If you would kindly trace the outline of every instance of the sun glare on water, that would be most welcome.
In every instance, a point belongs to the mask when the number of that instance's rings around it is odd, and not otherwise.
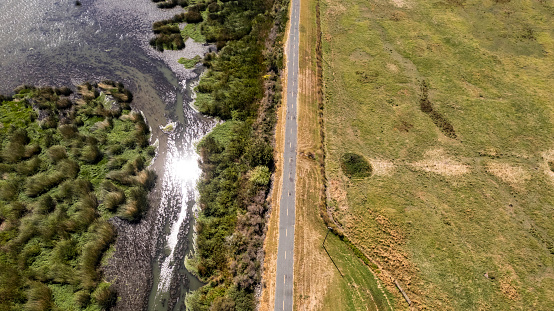
[[[182,182],[192,182],[196,181],[199,176],[201,172],[198,163],[198,158],[194,156],[191,157],[176,159],[172,165],[171,168],[172,171],[170,173],[178,180]]]

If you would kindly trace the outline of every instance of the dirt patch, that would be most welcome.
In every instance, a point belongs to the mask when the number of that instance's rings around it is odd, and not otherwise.
[[[341,3],[337,1],[333,1],[327,3],[329,6],[327,10],[327,13],[330,15],[336,15],[341,14],[347,11],[346,7]]]
[[[373,173],[377,176],[391,176],[394,172],[396,168],[395,164],[393,162],[385,160],[379,159],[371,159],[370,161],[373,168]]]
[[[398,73],[399,71],[399,70],[398,66],[392,63],[387,63],[386,66],[388,70],[394,73]]]
[[[470,172],[470,167],[467,165],[455,160],[450,157],[441,149],[436,149],[434,150],[430,150],[426,152],[426,159],[421,161],[410,164],[411,166],[415,168],[445,176],[458,176],[466,174]]]
[[[511,283],[506,280],[504,280],[500,282],[500,284],[501,292],[508,298],[512,300],[517,300],[519,299],[519,295],[516,289]]]
[[[411,7],[411,3],[407,0],[391,0],[391,3],[395,6],[399,8],[409,8]]]
[[[486,164],[486,171],[491,174],[497,177],[503,181],[512,185],[513,186],[520,186],[527,181],[531,179],[531,175],[529,171],[520,166],[515,166],[508,163],[502,162],[491,161]]]
[[[554,165],[554,149],[550,149],[542,153],[542,157],[543,161],[540,165],[543,170],[548,177],[550,177],[551,182],[554,182],[554,169],[553,171]]]

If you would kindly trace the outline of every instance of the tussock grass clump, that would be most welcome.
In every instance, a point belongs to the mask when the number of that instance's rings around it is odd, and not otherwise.
[[[19,193],[19,189],[20,185],[18,180],[16,179],[12,179],[8,180],[0,180],[0,200],[7,201],[11,201],[15,199],[18,195]]]
[[[42,193],[47,191],[61,183],[66,177],[62,172],[56,172],[52,173],[40,173],[28,179],[25,185],[25,194],[30,197],[35,197]]]
[[[120,191],[116,192],[110,192],[105,196],[104,201],[104,207],[110,211],[112,212],[116,212],[119,206],[124,203],[126,199],[125,194],[124,192]]]
[[[48,149],[47,154],[52,163],[57,163],[61,160],[67,158],[66,148],[60,145],[54,145]]]
[[[87,144],[82,150],[80,154],[80,159],[85,162],[92,164],[96,163],[102,159],[102,154],[99,148],[95,145],[93,145]]]
[[[66,109],[71,107],[73,103],[67,98],[61,98],[56,101],[56,108],[61,109]]]
[[[35,156],[30,159],[26,161],[22,161],[16,164],[15,171],[19,174],[25,176],[29,176],[35,174],[41,167],[42,162],[38,156]]]
[[[54,305],[52,294],[51,290],[44,284],[37,282],[33,282],[30,287],[30,288],[27,292],[27,302],[25,305],[25,310],[32,311],[39,311],[50,310]]]
[[[46,194],[44,195],[43,195],[34,203],[33,212],[40,214],[47,214],[51,212],[55,209],[56,205],[55,201],[50,195]]]
[[[104,310],[109,310],[113,306],[114,306],[117,300],[117,295],[115,291],[110,287],[110,283],[102,282],[91,295],[93,302]]]
[[[20,161],[24,156],[25,152],[25,146],[22,144],[18,142],[9,142],[6,146],[2,151],[2,158],[5,162],[10,163],[16,163]]]
[[[76,126],[72,124],[66,124],[58,127],[58,131],[60,132],[64,139],[71,139],[76,138],[79,134]]]
[[[89,290],[94,289],[97,285],[99,274],[97,270],[97,267],[100,262],[102,253],[106,250],[113,241],[115,237],[115,232],[113,226],[109,223],[105,221],[97,221],[94,225],[94,231],[91,241],[84,246],[82,255],[80,259],[80,274],[84,288]]]
[[[143,187],[134,187],[129,190],[129,193],[127,203],[123,207],[119,215],[120,217],[129,221],[134,222],[139,221],[142,217],[143,213],[146,209],[148,205],[147,196],[147,190]]]

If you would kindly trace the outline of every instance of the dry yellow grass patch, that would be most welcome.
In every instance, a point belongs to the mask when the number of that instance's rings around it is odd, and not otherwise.
[[[550,177],[551,181],[554,182],[554,171],[551,169],[550,162],[554,162],[554,149],[550,149],[542,153],[543,162],[539,164],[541,168],[542,168],[546,175]]]
[[[344,191],[343,182],[337,179],[331,179],[329,182],[328,192],[331,199],[337,202],[339,209],[344,210],[348,210],[347,193],[345,189]]]
[[[108,119],[106,117],[103,121],[99,121],[94,124],[94,127],[97,129],[101,129],[99,130],[105,129],[111,126]]]
[[[426,151],[426,159],[421,161],[416,162],[409,165],[415,168],[445,176],[458,176],[466,174],[470,172],[470,167],[467,165],[455,160],[450,157],[441,149],[437,149],[433,150]]]
[[[341,3],[337,1],[336,1],[328,3],[329,7],[327,10],[327,12],[331,15],[337,15],[346,12],[346,7]]]
[[[387,63],[386,67],[387,67],[388,70],[394,73],[398,73],[399,71],[399,70],[398,66],[392,63]]]
[[[370,159],[370,162],[373,170],[373,174],[377,176],[391,176],[394,172],[396,168],[396,165],[392,162],[387,160],[379,159]]]
[[[529,171],[520,166],[515,166],[508,163],[503,162],[491,161],[486,164],[486,171],[491,174],[497,177],[503,181],[510,184],[515,186],[523,184],[531,178],[531,175]]]
[[[397,7],[402,8],[410,8],[411,6],[411,2],[410,4],[408,0],[391,0],[392,4]]]

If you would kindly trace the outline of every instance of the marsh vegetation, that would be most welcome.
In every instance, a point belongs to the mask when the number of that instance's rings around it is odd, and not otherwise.
[[[5,310],[44,310],[53,309],[76,310],[97,310],[108,309],[115,303],[117,295],[103,278],[100,262],[115,238],[115,230],[108,220],[113,217],[119,217],[131,222],[139,221],[147,207],[146,195],[155,182],[156,175],[146,168],[155,151],[148,143],[149,128],[141,114],[130,109],[132,95],[119,83],[106,81],[96,84],[86,83],[78,86],[76,95],[68,88],[58,88],[21,86],[12,97],[2,97],[0,103],[0,269],[0,309]]]

